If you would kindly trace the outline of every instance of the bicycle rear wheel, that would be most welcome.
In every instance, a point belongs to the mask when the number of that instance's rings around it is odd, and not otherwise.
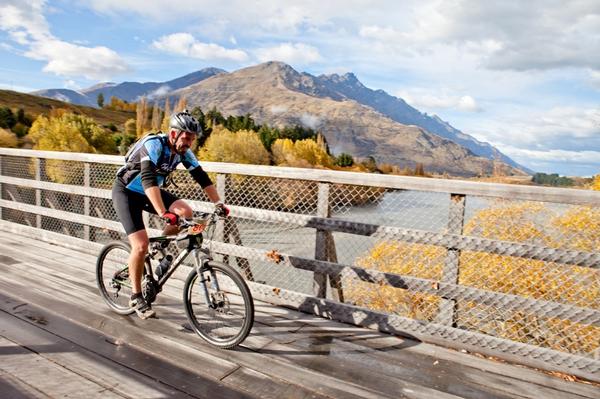
[[[199,277],[196,268],[189,274],[184,285],[184,303],[186,314],[193,330],[209,343],[220,348],[228,349],[239,345],[248,335],[252,327],[254,319],[254,305],[250,290],[239,273],[229,266],[218,262],[210,261]],[[204,286],[207,290],[209,299],[207,304]]]
[[[127,264],[131,246],[127,243],[119,241],[109,243],[103,247],[98,257],[96,265],[96,278],[98,287],[101,295],[104,300],[112,310],[119,314],[125,315],[133,313],[133,309],[129,305],[129,301],[131,294],[131,283],[129,277]]]

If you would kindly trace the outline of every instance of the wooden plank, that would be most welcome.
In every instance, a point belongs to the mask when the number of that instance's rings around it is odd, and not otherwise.
[[[21,347],[0,335],[0,345],[2,349],[2,362],[0,362],[0,370],[20,381],[26,382],[28,386],[49,397],[57,397],[80,396],[92,399],[99,398],[123,398],[118,394],[111,391],[106,387],[89,380],[48,360],[34,352]]]
[[[240,367],[231,374],[223,379],[222,381],[231,385],[240,387],[254,396],[265,399],[309,399],[329,398],[329,396],[325,396],[301,386],[288,383],[248,368],[244,367]]]
[[[104,316],[96,314],[92,315],[86,310],[69,303],[57,302],[53,297],[34,292],[23,286],[16,287],[11,284],[8,285],[0,279],[0,298],[7,294],[19,300],[23,295],[30,305],[44,303],[44,308],[70,315],[71,320],[90,327],[105,335],[117,337],[135,347],[152,352],[161,347],[157,339],[167,344],[166,352],[161,355],[167,357],[171,353],[177,363],[185,362],[185,356],[180,360],[181,349],[191,357],[200,348],[204,354],[212,353],[228,361],[234,360],[241,365],[257,370],[261,370],[269,375],[294,384],[310,388],[327,396],[345,398],[380,398],[381,396],[367,389],[301,368],[290,362],[252,352],[220,350],[202,342],[197,336],[175,331],[169,322],[161,319],[154,319],[144,322],[135,317],[129,318],[130,324],[118,321],[116,315],[107,312]],[[44,328],[63,337],[77,342],[79,336],[71,336],[59,322],[49,322]],[[202,372],[206,366],[198,369],[197,364],[204,364],[202,359],[197,358],[191,366]],[[49,320],[57,316],[46,311],[44,316]],[[179,350],[173,352],[171,346],[177,342]],[[209,396],[210,384],[205,392],[201,397]],[[143,326],[144,334],[139,332]],[[0,300],[0,309],[4,306]],[[206,382],[198,381],[202,385]],[[140,366],[136,363],[138,371]],[[185,382],[180,383],[185,386]]]
[[[101,387],[100,394],[105,391],[109,393],[131,398],[142,397],[155,397],[164,395],[171,397],[189,397],[173,389],[131,369],[114,362],[87,349],[34,326],[4,312],[0,312],[1,327],[0,332],[0,339],[4,338],[21,350],[10,351],[14,353],[19,352],[28,357],[35,357],[36,362],[52,363],[63,369],[69,382],[74,382],[81,378]],[[29,385],[38,383],[39,376],[34,375],[28,381]],[[79,391],[67,392],[70,396],[79,396]],[[56,392],[50,392],[49,396],[56,397],[60,395]],[[3,355],[8,354],[4,347]]]
[[[294,313],[300,318],[304,317],[304,318],[308,319],[313,318],[311,319],[318,320],[313,316],[307,315],[291,311]],[[159,334],[167,334],[168,331],[174,331],[172,326],[169,326],[168,323],[165,327],[164,333],[163,331],[159,332]],[[277,314],[284,314],[290,310],[282,309],[277,309]],[[304,331],[303,333],[300,329],[300,333],[304,335]],[[349,328],[356,328],[354,327],[346,326]],[[190,342],[194,342],[196,341],[192,339]],[[323,320],[323,322],[327,322],[327,320]],[[283,337],[283,339],[288,339],[285,337]],[[301,335],[299,338],[303,338]],[[343,348],[339,349],[343,351]],[[296,345],[295,343],[292,345]],[[261,308],[264,309],[266,308]]]

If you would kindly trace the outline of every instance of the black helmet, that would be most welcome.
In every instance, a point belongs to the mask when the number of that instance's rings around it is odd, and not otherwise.
[[[172,114],[170,118],[169,125],[170,128],[177,129],[183,131],[194,133],[201,137],[202,133],[202,130],[199,123],[187,110],[182,110],[184,111],[174,114]]]

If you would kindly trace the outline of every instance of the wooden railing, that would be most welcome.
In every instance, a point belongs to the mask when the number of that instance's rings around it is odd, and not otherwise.
[[[596,297],[598,302],[585,306],[567,301],[550,300],[489,290],[461,283],[461,254],[468,252],[545,262],[590,270],[594,279],[589,288],[600,290],[600,248],[583,250],[572,247],[558,247],[529,242],[509,241],[464,234],[466,201],[473,197],[557,204],[564,207],[600,210],[600,192],[451,180],[278,167],[242,165],[206,162],[202,168],[214,175],[219,192],[231,206],[233,218],[221,226],[221,236],[212,242],[213,249],[242,268],[256,297],[277,304],[396,334],[409,334],[420,339],[491,354],[541,367],[571,372],[591,379],[597,378],[600,371],[599,349],[581,353],[568,348],[561,350],[508,339],[461,326],[456,314],[464,310],[464,304],[483,306],[503,312],[523,312],[538,320],[558,319],[575,323],[589,334],[600,334],[600,294]],[[110,230],[108,238],[123,237],[120,222],[93,209],[92,200],[110,202],[110,188],[94,181],[100,170],[103,181],[110,182],[115,169],[122,164],[123,157],[85,154],[0,149],[0,228],[93,252],[103,244],[96,230]],[[340,186],[369,187],[392,191],[443,193],[448,207],[445,229],[435,231],[352,220],[341,215],[332,215],[332,189]],[[382,241],[392,241],[409,245],[416,244],[446,250],[439,280],[361,267],[357,262],[339,263],[335,237],[340,233]],[[309,212],[282,210],[272,203],[265,208],[249,206],[239,199],[227,198],[232,186],[231,176],[244,176],[259,183],[269,182],[304,181],[316,193]],[[348,282],[370,283],[371,291],[386,286],[439,299],[435,317],[425,320],[358,305],[347,294],[344,284]],[[238,226],[243,220],[271,226],[288,226],[315,231],[314,256],[295,255],[273,248],[269,251],[245,242]],[[252,262],[259,262],[265,268],[312,272],[312,291],[308,292],[255,279]],[[48,160],[61,161],[66,173],[76,163],[77,183],[57,182],[47,175]],[[48,199],[51,192],[81,198],[82,209],[74,211],[50,205]],[[58,228],[52,224],[54,220],[83,226],[76,239],[67,225]],[[199,211],[211,210],[211,204],[197,199],[191,199],[192,208]],[[34,200],[19,199],[18,190],[34,193]],[[26,223],[14,219],[22,215]]]

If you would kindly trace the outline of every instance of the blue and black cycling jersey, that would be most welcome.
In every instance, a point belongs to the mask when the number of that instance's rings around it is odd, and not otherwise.
[[[199,164],[197,159],[189,148],[183,155],[171,151],[168,142],[167,134],[160,134],[150,134],[136,142],[126,156],[126,164],[118,170],[117,175],[129,190],[145,195],[145,189],[153,186],[164,187],[167,176],[175,170],[180,162],[182,163],[196,181],[204,188],[211,185],[212,182],[206,173]]]

